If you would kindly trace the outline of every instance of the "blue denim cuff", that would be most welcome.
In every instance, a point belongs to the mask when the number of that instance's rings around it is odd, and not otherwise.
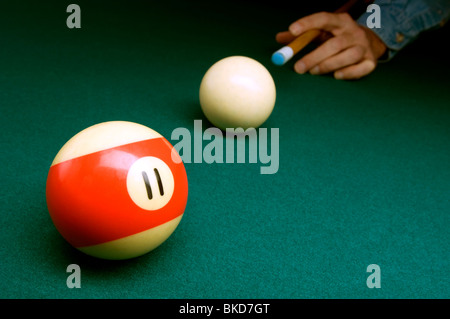
[[[381,27],[371,29],[386,45],[388,49],[387,60],[390,60],[396,53],[415,40],[421,32],[443,25],[447,20],[450,13],[449,6],[444,4],[444,1],[397,1],[386,0],[382,1],[375,1],[375,4],[379,5],[380,9],[380,13]],[[370,12],[366,12],[357,19],[357,23],[363,26],[367,27],[367,19],[374,13]]]

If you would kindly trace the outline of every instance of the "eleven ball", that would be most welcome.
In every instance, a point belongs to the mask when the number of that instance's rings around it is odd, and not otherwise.
[[[91,126],[72,137],[59,151],[50,167],[47,179],[46,194],[48,209],[53,222],[59,232],[72,246],[89,255],[105,259],[128,259],[142,255],[154,249],[164,242],[174,231],[182,218],[187,203],[188,183],[185,168],[177,152],[165,138],[150,128],[136,123],[120,121],[112,121]]]

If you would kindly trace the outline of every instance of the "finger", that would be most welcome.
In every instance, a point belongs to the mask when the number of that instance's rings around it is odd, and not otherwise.
[[[331,32],[334,34],[335,29],[338,29],[347,26],[348,22],[353,19],[346,13],[339,13],[318,12],[320,13],[315,13],[300,19],[296,21],[289,26],[289,31],[295,36],[297,36],[304,32],[308,30],[315,29],[319,29]]]
[[[295,39],[295,35],[294,37],[289,31],[283,31],[285,32],[281,32],[277,33],[276,37],[276,41],[279,43],[283,44],[287,44],[291,42]]]
[[[315,75],[320,74],[324,74],[341,69],[348,66],[359,63],[363,59],[364,55],[364,51],[362,47],[358,46],[353,46],[323,61],[317,65],[313,67],[310,71],[310,73]]]
[[[323,43],[333,37],[333,35],[329,32],[321,32],[319,36],[314,40],[319,43]]]
[[[367,75],[372,72],[375,68],[376,67],[376,63],[374,61],[370,60],[364,60],[360,62],[360,63],[346,67],[337,71],[333,74],[336,79],[340,79],[349,80],[358,79]]]
[[[338,37],[333,37],[311,52],[307,54],[294,65],[295,70],[299,73],[302,74],[306,72],[323,61],[331,57],[353,45],[353,40],[351,34],[344,34]]]

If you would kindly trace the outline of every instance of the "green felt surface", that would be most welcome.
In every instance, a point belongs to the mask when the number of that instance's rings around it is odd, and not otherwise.
[[[446,298],[450,296],[449,264],[450,188],[450,119],[449,63],[439,38],[448,31],[444,29],[415,44],[362,80],[349,82],[337,81],[328,76],[299,75],[293,72],[291,63],[280,68],[270,64],[270,56],[280,46],[274,42],[274,34],[286,27],[296,16],[295,12],[265,5],[232,1],[220,3],[182,1],[78,1],[82,11],[82,29],[70,30],[65,26],[67,1],[30,2],[5,3],[0,13],[0,55],[1,193],[0,273],[2,298]],[[189,184],[189,197],[185,215],[176,231],[162,246],[141,258],[117,262],[99,260],[86,256],[69,246],[54,228],[46,207],[45,186],[49,166],[61,146],[78,131],[97,123],[112,120],[127,120],[147,125],[171,140],[173,129],[184,127],[194,134],[194,119],[203,120],[203,129],[211,126],[202,115],[198,100],[198,90],[203,74],[217,60],[232,55],[249,56],[263,63],[271,73],[277,86],[277,102],[273,113],[263,128],[279,128],[279,171],[272,175],[260,175],[261,163],[227,164],[185,163]],[[81,266],[81,289],[68,289],[66,268],[70,263]],[[381,289],[369,289],[366,283],[370,263],[381,267]]]

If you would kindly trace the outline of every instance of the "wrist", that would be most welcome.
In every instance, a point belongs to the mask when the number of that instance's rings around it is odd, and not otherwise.
[[[370,29],[366,27],[363,26],[367,34],[374,57],[376,60],[383,59],[386,54],[387,56],[388,52],[387,47],[386,45],[377,34]]]

